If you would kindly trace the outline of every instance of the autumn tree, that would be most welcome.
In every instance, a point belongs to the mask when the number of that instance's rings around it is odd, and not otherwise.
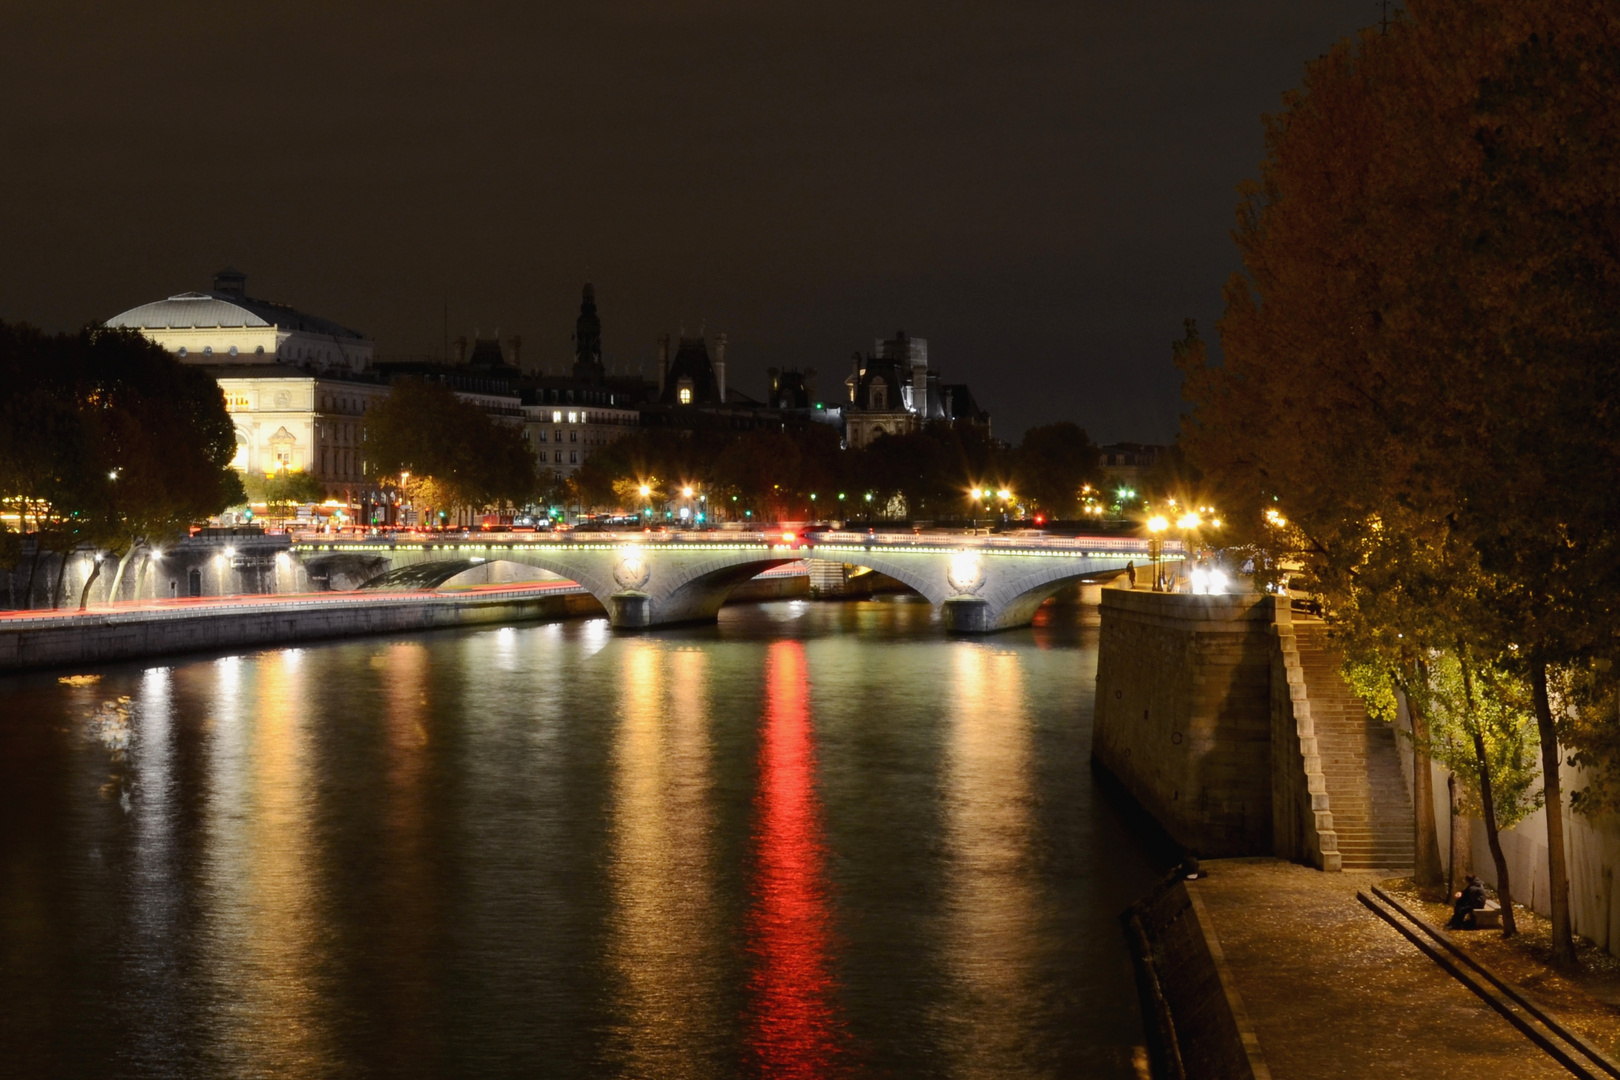
[[[1612,474],[1620,459],[1615,371],[1620,347],[1620,55],[1620,12],[1601,2],[1415,0],[1385,34],[1364,33],[1308,67],[1304,83],[1267,122],[1267,152],[1259,180],[1246,188],[1236,233],[1245,269],[1229,283],[1220,328],[1225,364],[1211,367],[1192,337],[1179,350],[1194,408],[1183,434],[1193,461],[1224,487],[1223,504],[1255,545],[1295,546],[1334,609],[1354,609],[1369,588],[1399,588],[1398,554],[1412,534],[1457,544],[1464,573],[1443,577],[1417,601],[1439,605],[1465,649],[1511,671],[1528,684],[1542,756],[1555,953],[1572,958],[1560,780],[1559,717],[1552,691],[1562,672],[1613,661],[1620,566],[1611,527],[1620,514],[1613,485],[1571,479]],[[1262,510],[1280,507],[1291,528],[1265,532]]]
[[[365,429],[367,468],[375,475],[390,476],[411,473],[412,499],[438,510],[526,504],[539,485],[534,456],[517,428],[494,421],[481,407],[461,399],[443,383],[408,378],[393,385],[387,398],[367,414]]]

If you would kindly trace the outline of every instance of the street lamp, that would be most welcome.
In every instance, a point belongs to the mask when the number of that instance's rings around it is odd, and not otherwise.
[[[1162,541],[1159,534],[1166,530],[1170,523],[1161,515],[1155,515],[1148,520],[1147,527],[1150,533],[1149,544],[1149,554],[1154,570],[1154,578],[1153,591],[1158,592],[1163,591],[1160,564],[1162,549]]]

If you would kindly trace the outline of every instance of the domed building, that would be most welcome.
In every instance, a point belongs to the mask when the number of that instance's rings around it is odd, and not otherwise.
[[[288,306],[246,296],[244,273],[228,268],[215,275],[212,291],[182,293],[124,311],[105,322],[108,327],[134,329],[188,362],[215,365],[279,362],[312,367],[320,370],[358,372],[370,366],[374,345],[362,333],[325,319],[303,313]]]
[[[123,311],[104,325],[135,330],[188,363],[204,367],[220,386],[236,430],[237,452],[232,465],[243,472],[307,471],[322,482],[329,497],[342,500],[359,521],[368,521],[377,486],[364,461],[362,431],[365,413],[388,396],[388,384],[371,370],[374,344],[360,332],[277,303],[248,297],[243,273],[228,268],[215,275],[211,291],[182,293]]]

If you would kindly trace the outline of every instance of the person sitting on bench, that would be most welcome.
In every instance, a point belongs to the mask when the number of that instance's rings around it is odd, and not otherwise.
[[[1486,902],[1484,887],[1480,879],[1471,874],[1466,876],[1465,888],[1454,895],[1454,912],[1447,929],[1473,929],[1475,925],[1475,912],[1485,906]]]

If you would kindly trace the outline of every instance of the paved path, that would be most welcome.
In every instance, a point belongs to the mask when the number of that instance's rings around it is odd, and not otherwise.
[[[1452,1076],[1569,1079],[1570,1073],[1546,1056],[1485,1003],[1355,900],[1355,891],[1379,880],[1380,872],[1325,873],[1270,859],[1207,860],[1209,877],[1193,885],[1209,913],[1274,1080],[1330,1080],[1334,1078],[1440,1078]]]

